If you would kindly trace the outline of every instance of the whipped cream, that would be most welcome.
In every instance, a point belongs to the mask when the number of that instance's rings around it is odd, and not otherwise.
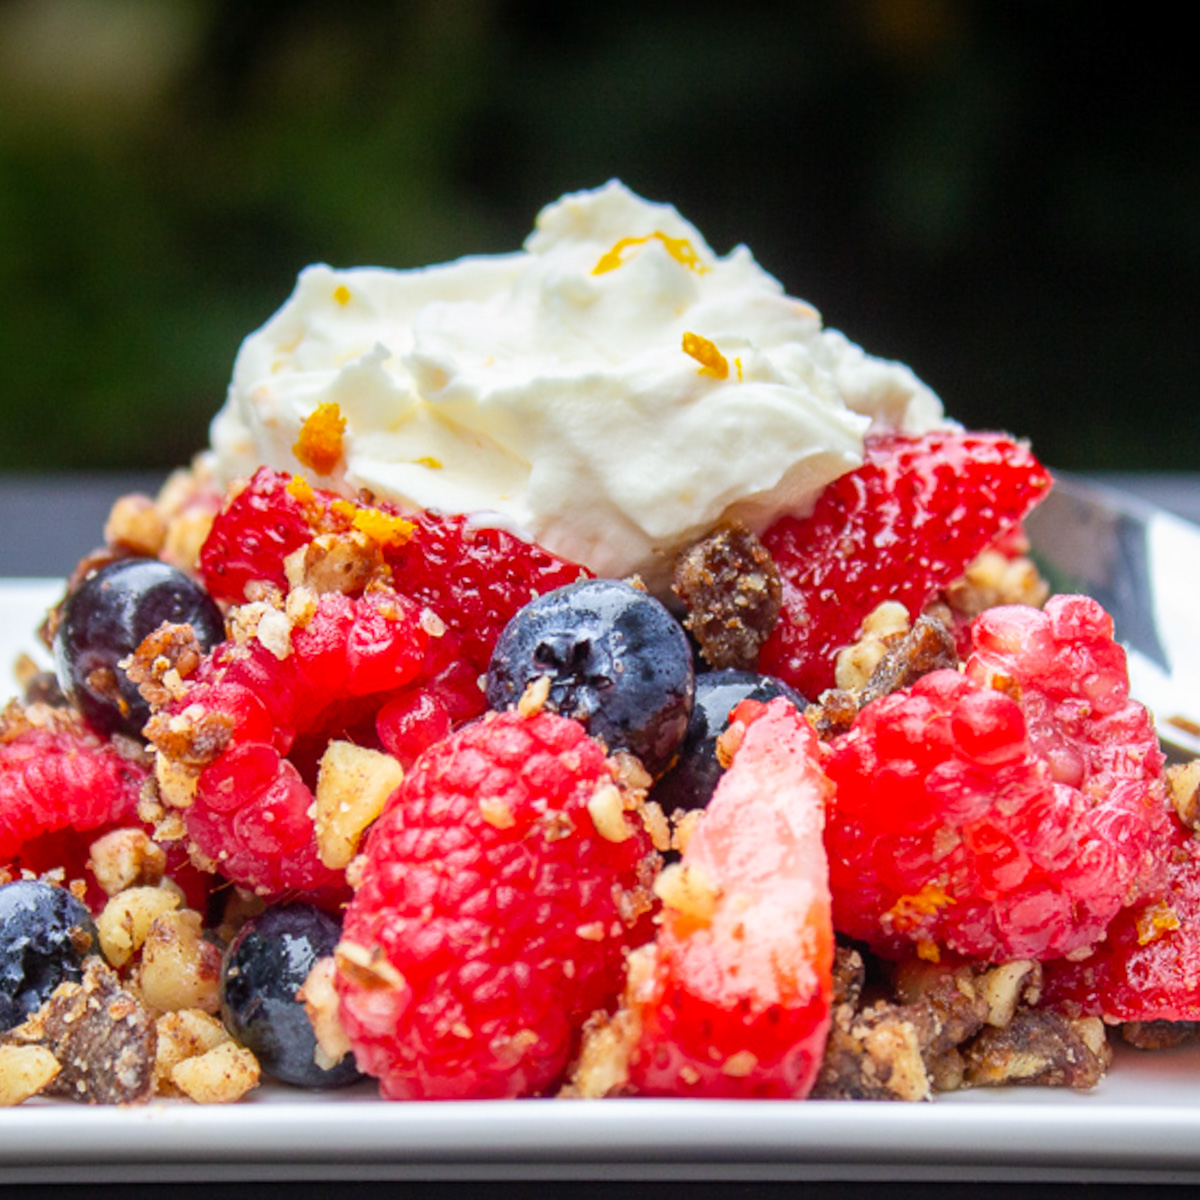
[[[939,399],[904,366],[872,357],[835,330],[825,330],[815,308],[788,295],[743,246],[720,258],[672,206],[646,202],[615,181],[599,189],[568,195],[542,211],[523,251],[413,270],[307,268],[283,308],[241,345],[227,401],[212,425],[212,450],[220,479],[247,476],[262,464],[305,474],[319,485],[351,495],[361,488],[407,507],[475,514],[481,524],[502,525],[606,576],[641,575],[654,590],[665,589],[676,553],[723,518],[736,517],[758,530],[783,511],[805,512],[828,481],[861,464],[864,435],[872,425],[915,434],[946,423]],[[303,424],[322,405],[335,405],[344,425],[338,458],[318,473],[301,465],[296,450]]]

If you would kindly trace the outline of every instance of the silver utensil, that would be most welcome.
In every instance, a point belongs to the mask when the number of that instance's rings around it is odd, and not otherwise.
[[[1085,593],[1097,599],[1113,617],[1116,634],[1127,650],[1132,694],[1150,709],[1166,751],[1174,758],[1200,757],[1200,527],[1128,495],[1057,473],[1055,487],[1026,522],[1037,563],[1055,591]]]

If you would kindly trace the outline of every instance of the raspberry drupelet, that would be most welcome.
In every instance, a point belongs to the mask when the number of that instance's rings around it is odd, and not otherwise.
[[[360,886],[348,908],[337,957],[341,1018],[361,1068],[379,1079],[383,1095],[393,1099],[495,1098],[542,1094],[558,1086],[581,1028],[588,1015],[613,1004],[622,986],[626,951],[649,936],[650,884],[658,858],[622,784],[623,771],[575,721],[544,711],[527,716],[515,711],[485,716],[425,752],[368,835]]]

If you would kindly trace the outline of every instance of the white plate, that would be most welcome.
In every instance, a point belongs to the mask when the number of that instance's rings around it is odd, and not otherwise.
[[[940,1097],[932,1104],[651,1100],[478,1102],[389,1104],[376,1100],[369,1085],[322,1096],[269,1086],[236,1106],[207,1108],[171,1101],[123,1111],[38,1101],[0,1113],[0,1183],[251,1179],[534,1178],[967,1180],[1200,1181],[1200,1045],[1166,1053],[1143,1054],[1121,1047],[1109,1077],[1088,1095],[1041,1088],[977,1091]],[[0,670],[21,650],[47,660],[31,633],[61,586],[53,581],[0,581]]]

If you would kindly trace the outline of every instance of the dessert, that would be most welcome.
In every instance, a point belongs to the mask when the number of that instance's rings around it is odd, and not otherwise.
[[[1021,522],[1050,486],[1050,475],[1018,439],[961,430],[907,368],[867,356],[762,271],[744,247],[719,258],[677,213],[611,184],[550,205],[522,252],[413,271],[307,269],[285,307],[244,343],[208,449],[155,500],[123,500],[47,624],[59,678],[31,677],[0,721],[0,905],[35,891],[37,969],[20,936],[0,948],[0,1098],[70,1093],[94,1102],[139,1103],[154,1095],[231,1102],[268,1077],[305,1087],[339,1086],[369,1074],[387,1099],[639,1095],[929,1099],[936,1091],[1017,1081],[1092,1087],[1111,1055],[1105,1023],[1127,1025],[1143,1045],[1184,1035],[1195,1021],[1196,769],[1168,774],[1148,714],[1129,694],[1122,649],[1094,600],[1047,595],[1025,553]]]

